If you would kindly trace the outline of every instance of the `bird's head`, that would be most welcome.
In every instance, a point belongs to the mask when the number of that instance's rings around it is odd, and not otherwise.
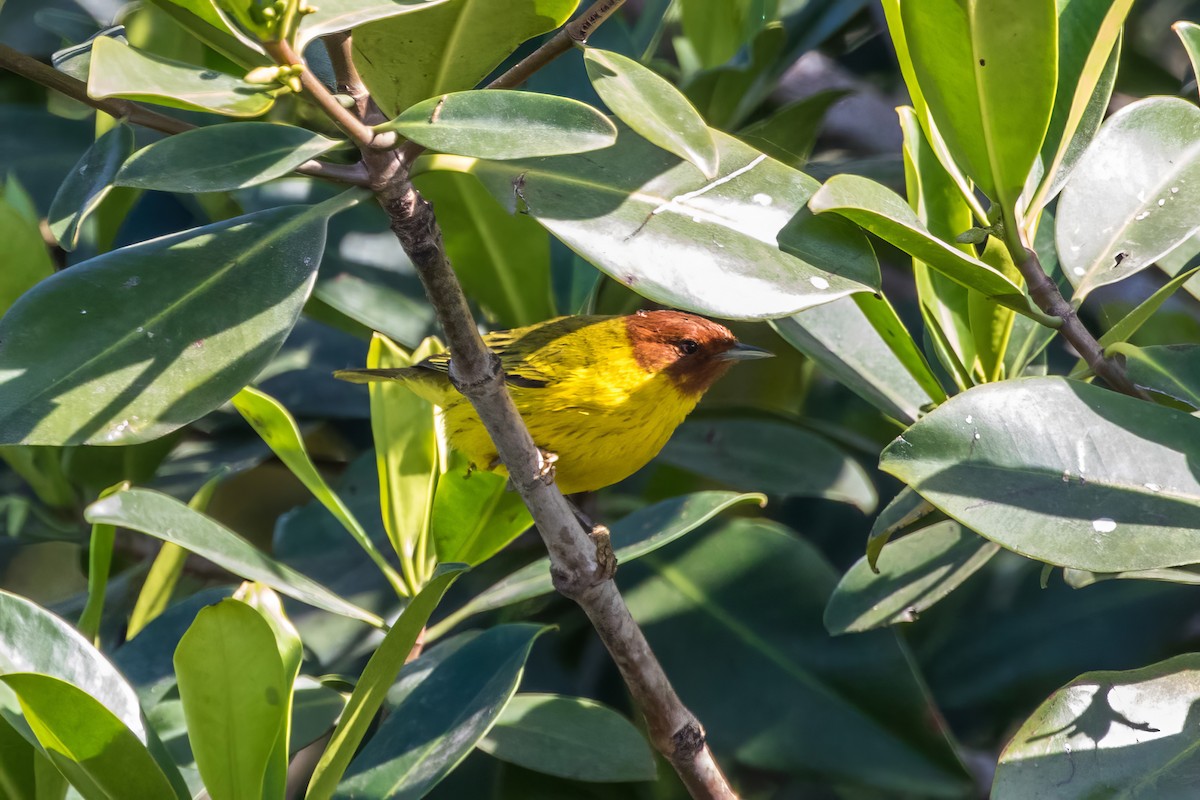
[[[769,357],[774,354],[760,348],[740,343],[726,327],[710,320],[684,312],[662,310],[658,311],[640,311],[624,318],[635,360],[642,368],[653,373],[665,373],[682,393],[692,395],[701,395],[737,361]]]

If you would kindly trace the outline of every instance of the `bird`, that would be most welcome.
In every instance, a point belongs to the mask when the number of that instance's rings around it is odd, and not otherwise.
[[[651,462],[706,392],[735,362],[773,356],[768,350],[739,342],[727,327],[703,317],[674,310],[645,310],[622,316],[580,315],[558,317],[525,327],[485,334],[484,343],[499,356],[511,397],[545,460],[553,464],[555,481],[564,495],[592,491],[620,482]],[[441,409],[449,446],[463,453],[474,467],[507,475],[495,447],[470,403],[453,386],[448,375],[452,353],[442,352],[406,368],[338,370],[334,377],[358,383],[395,380]]]

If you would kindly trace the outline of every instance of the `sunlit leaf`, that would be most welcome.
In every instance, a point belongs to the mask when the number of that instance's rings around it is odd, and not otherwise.
[[[83,222],[99,205],[113,188],[115,175],[134,149],[134,135],[131,127],[120,123],[101,136],[81,157],[58,190],[48,214],[48,222],[51,231],[63,249],[69,251],[74,250],[78,243]]]

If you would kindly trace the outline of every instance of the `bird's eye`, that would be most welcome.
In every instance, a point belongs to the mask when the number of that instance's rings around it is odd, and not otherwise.
[[[679,351],[685,355],[690,355],[696,353],[700,347],[695,340],[688,339],[682,339],[677,344]]]

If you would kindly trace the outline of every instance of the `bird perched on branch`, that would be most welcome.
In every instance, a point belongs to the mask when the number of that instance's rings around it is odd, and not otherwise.
[[[639,312],[628,316],[564,316],[522,328],[485,334],[484,342],[499,355],[510,393],[534,440],[554,465],[558,487],[566,494],[589,491],[619,482],[650,462],[712,384],[736,361],[772,356],[768,351],[739,342],[725,326],[692,314],[668,310]],[[448,442],[478,466],[505,474],[492,441],[469,402],[452,386],[449,376],[450,353],[440,353],[407,368],[341,370],[335,377],[354,382],[398,380],[443,410]]]

